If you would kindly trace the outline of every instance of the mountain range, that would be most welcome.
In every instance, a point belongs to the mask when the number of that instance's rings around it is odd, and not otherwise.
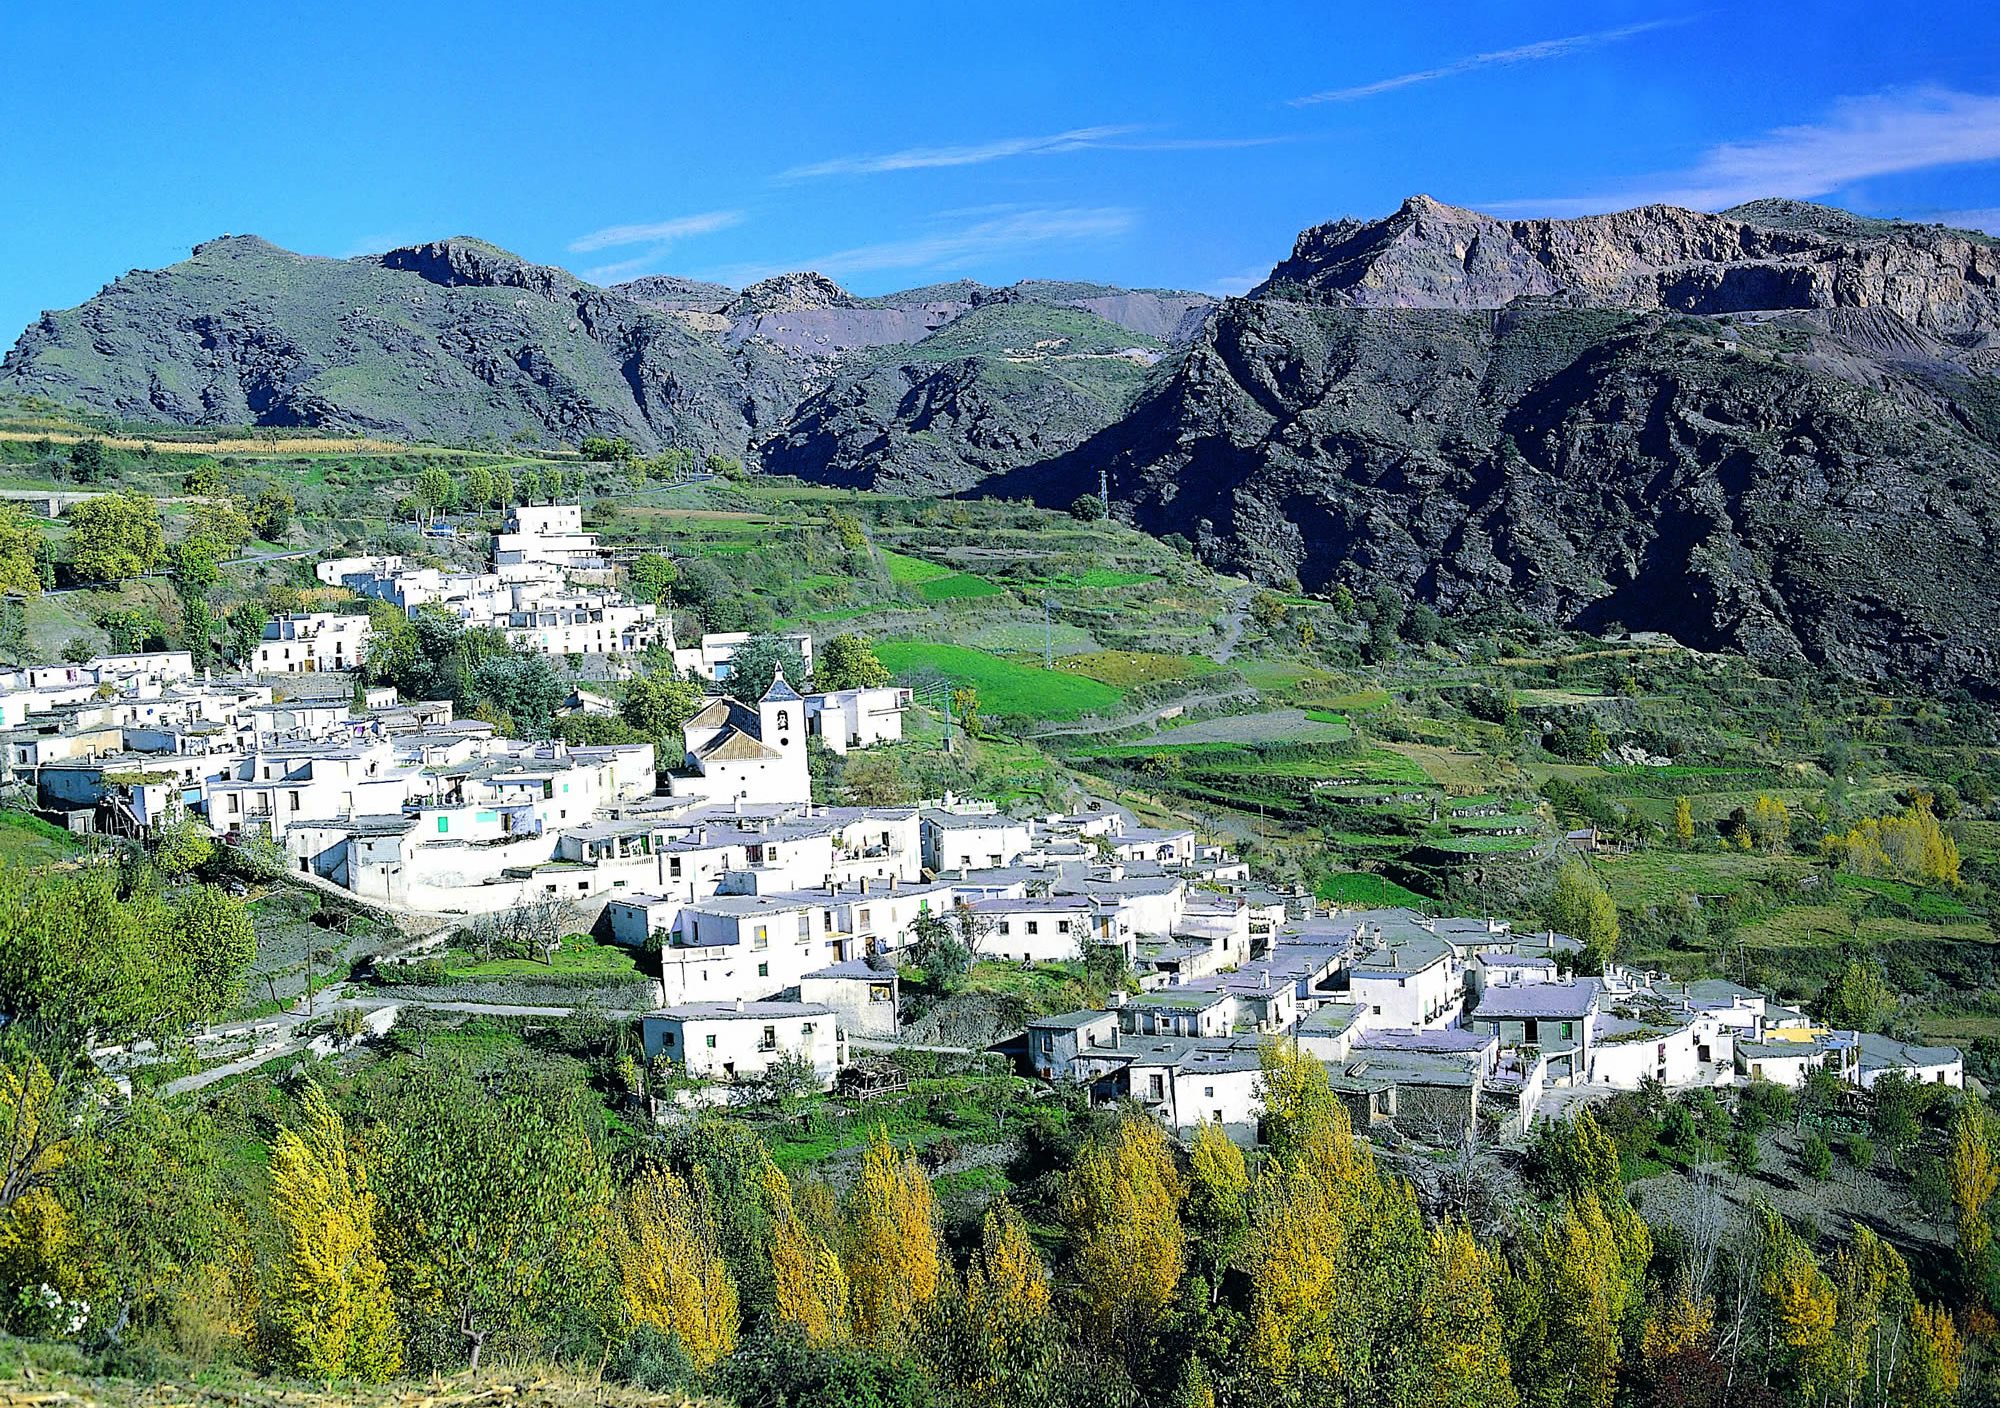
[[[170,268],[126,274],[79,308],[43,315],[0,365],[0,392],[40,395],[129,421],[339,427],[415,439],[571,443],[593,433],[743,455],[765,469],[827,482],[922,493],[1002,493],[1064,505],[1108,476],[1116,509],[1152,532],[1183,534],[1210,563],[1310,589],[1388,583],[1447,609],[1506,608],[1569,625],[1663,630],[1692,645],[1827,665],[1859,675],[1991,689],[2000,639],[2000,240],[1778,200],[1707,214],[1660,206],[1569,220],[1502,220],[1416,196],[1385,219],[1317,225],[1247,298],[1031,280],[1000,289],[963,281],[863,299],[812,273],[787,274],[740,289],[662,276],[603,289],[464,237],[344,261],[292,254],[253,237],[222,237]]]

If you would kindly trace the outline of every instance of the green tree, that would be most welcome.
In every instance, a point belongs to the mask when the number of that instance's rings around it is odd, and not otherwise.
[[[803,691],[809,682],[802,654],[797,644],[789,639],[769,634],[754,635],[737,649],[730,662],[728,677],[721,683],[725,692],[742,702],[755,703],[769,690],[778,671],[782,669],[787,681],[794,689]]]
[[[1850,961],[1832,985],[1824,1003],[1823,1013],[1829,1024],[1835,1027],[1867,1032],[1877,1031],[1893,1014],[1897,1005],[1897,995],[1888,983],[1879,964],[1872,962]]]
[[[494,496],[494,481],[491,472],[483,466],[475,466],[466,472],[464,479],[465,489],[465,500],[468,506],[475,509],[483,509],[490,505]]]
[[[1673,815],[1673,833],[1676,844],[1683,848],[1689,847],[1693,844],[1696,834],[1690,799],[1684,795],[1676,798]]]
[[[628,683],[620,707],[621,718],[644,737],[655,742],[660,752],[659,762],[663,767],[678,760],[680,752],[679,732],[687,721],[702,707],[703,695],[701,689],[690,681],[663,672],[635,678]]]
[[[400,1318],[415,1331],[421,1326],[462,1337],[469,1366],[476,1369],[489,1337],[555,1320],[606,1292],[609,1273],[606,1253],[612,1197],[608,1172],[591,1133],[599,1116],[591,1093],[557,1069],[518,1063],[476,1075],[448,1062],[432,1062],[416,1067],[389,1100],[382,1163],[382,1250],[398,1290]]]
[[[447,471],[441,467],[433,465],[425,468],[417,475],[416,496],[428,513],[435,515],[454,501],[454,487]]]
[[[667,604],[679,574],[671,558],[659,553],[643,553],[633,560],[628,571],[628,589],[631,596],[640,602],[661,605]]]
[[[82,581],[114,581],[155,571],[166,554],[160,512],[149,498],[127,491],[93,497],[70,507],[63,516],[70,530],[70,554],[73,573]]]
[[[281,542],[289,532],[296,509],[295,500],[289,492],[281,488],[273,487],[262,490],[253,501],[248,511],[249,526],[256,537],[266,542]]]
[[[44,539],[26,514],[11,505],[0,505],[0,591],[36,596],[43,588],[39,560]]]
[[[80,483],[93,483],[104,477],[108,466],[108,459],[103,442],[94,436],[80,440],[72,445],[69,452],[69,459],[72,476]]]
[[[828,691],[887,685],[891,676],[866,638],[852,633],[842,633],[827,641],[818,653],[815,663],[815,686]]]
[[[1099,521],[1106,517],[1107,510],[1104,501],[1095,494],[1086,493],[1078,496],[1069,506],[1069,512],[1072,517],[1080,521],[1090,522]]]
[[[1592,962],[1601,969],[1615,954],[1619,937],[1619,919],[1617,909],[1608,892],[1581,860],[1570,860],[1559,869],[1549,906],[1550,923],[1557,929],[1582,943]]]

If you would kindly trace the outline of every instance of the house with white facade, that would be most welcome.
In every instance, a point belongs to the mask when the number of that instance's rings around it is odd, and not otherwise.
[[[815,693],[804,696],[809,735],[820,738],[829,750],[841,755],[851,750],[899,741],[903,735],[902,719],[911,702],[911,691],[904,688],[882,686]]]
[[[258,673],[307,673],[358,669],[365,662],[370,625],[365,615],[342,615],[322,612],[284,614],[266,622],[261,638],[252,655],[251,668]]]
[[[648,1059],[664,1057],[697,1078],[722,1081],[753,1081],[763,1076],[778,1062],[788,1057],[807,1059],[822,1089],[829,1087],[846,1061],[844,1041],[833,1009],[817,1003],[785,1001],[695,1002],[670,1005],[642,1015],[642,1044]]]
[[[695,646],[675,649],[673,656],[675,671],[719,683],[732,677],[734,656],[754,638],[750,632],[705,633]],[[778,638],[791,644],[798,650],[808,678],[812,675],[814,661],[812,637],[806,632],[783,633]]]

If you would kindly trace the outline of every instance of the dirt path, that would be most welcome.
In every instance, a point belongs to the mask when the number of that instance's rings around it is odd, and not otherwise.
[[[1226,663],[1232,659],[1244,632],[1253,593],[1252,589],[1246,588],[1237,593],[1232,599],[1224,634],[1217,646],[1213,658],[1219,663]]]

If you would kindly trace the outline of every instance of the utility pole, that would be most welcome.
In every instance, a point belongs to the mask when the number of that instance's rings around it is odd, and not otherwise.
[[[1101,464],[1099,471],[1099,498],[1108,518],[1110,509],[1110,500],[1108,486],[1108,467]]]

